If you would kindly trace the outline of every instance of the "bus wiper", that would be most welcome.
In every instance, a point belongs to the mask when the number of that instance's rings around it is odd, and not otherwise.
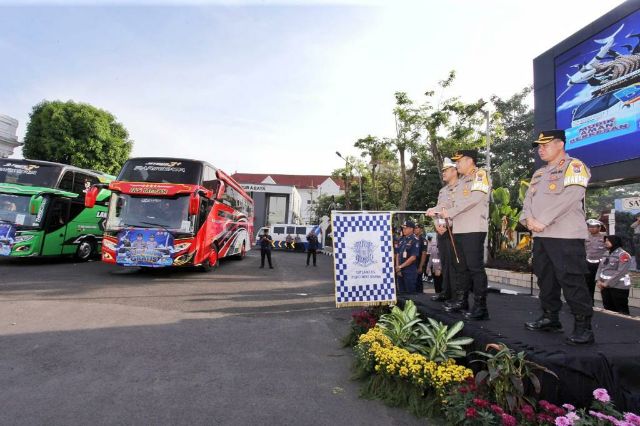
[[[151,222],[141,221],[140,224],[147,225],[160,228],[169,233],[170,234],[171,234],[170,230],[164,226],[159,224],[153,223]]]

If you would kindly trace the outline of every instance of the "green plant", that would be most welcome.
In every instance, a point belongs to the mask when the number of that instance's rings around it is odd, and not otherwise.
[[[486,385],[490,393],[499,405],[506,408],[512,413],[525,405],[535,405],[535,400],[525,394],[525,379],[530,382],[536,394],[540,393],[541,384],[534,371],[542,371],[552,375],[557,378],[557,375],[545,367],[526,359],[524,351],[516,353],[504,344],[488,344],[485,350],[494,349],[495,353],[477,351],[473,353],[485,358],[472,361],[485,363],[486,368],[476,373],[476,385]]]
[[[427,351],[422,353],[430,360],[437,362],[443,362],[451,358],[461,358],[465,356],[467,352],[461,347],[472,343],[474,339],[467,337],[454,338],[462,329],[464,325],[463,321],[456,322],[451,328],[446,325],[431,318],[427,318],[429,324],[419,323],[418,326],[423,333],[418,338],[423,341]]]
[[[419,316],[417,309],[413,301],[409,300],[405,303],[404,310],[395,305],[389,314],[382,315],[377,323],[381,327],[384,333],[391,341],[393,345],[403,348],[411,352],[418,352],[422,353],[426,348],[422,345],[421,330],[418,326],[422,321]]]
[[[500,187],[493,190],[489,210],[489,246],[492,256],[495,256],[498,251],[513,246],[512,235],[517,225],[520,213],[518,209],[510,206],[511,201],[509,191],[505,188]]]

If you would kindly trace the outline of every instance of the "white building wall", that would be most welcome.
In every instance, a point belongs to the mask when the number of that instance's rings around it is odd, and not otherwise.
[[[16,134],[18,125],[18,121],[6,115],[0,115],[0,158],[6,158],[13,154],[14,149],[22,144],[18,142]]]
[[[302,216],[304,224],[311,224],[313,217],[313,211],[315,207],[315,203],[320,196],[337,196],[343,194],[343,192],[337,184],[331,179],[327,179],[315,189],[297,189],[300,193],[302,206],[301,207]]]

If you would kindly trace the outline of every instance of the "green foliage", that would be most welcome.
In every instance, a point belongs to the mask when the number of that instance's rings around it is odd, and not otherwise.
[[[545,367],[526,359],[525,351],[517,353],[503,344],[489,344],[486,350],[493,349],[496,353],[491,353],[478,351],[473,353],[485,358],[476,361],[484,363],[485,368],[476,374],[476,386],[485,385],[489,391],[499,405],[506,408],[512,413],[525,405],[535,405],[535,400],[525,392],[525,381],[530,382],[536,395],[540,393],[541,385],[534,371],[541,371],[552,375],[557,378],[557,375]]]
[[[454,338],[460,332],[464,326],[463,322],[459,321],[450,327],[429,317],[428,319],[429,325],[422,323],[418,324],[423,334],[421,340],[425,341],[425,346],[429,354],[424,354],[429,360],[437,362],[443,362],[452,358],[461,358],[465,356],[467,352],[461,347],[472,343],[474,339],[467,337]]]
[[[411,352],[421,352],[425,350],[424,346],[421,343],[420,329],[418,325],[422,321],[417,310],[412,300],[408,300],[405,304],[404,309],[394,306],[389,314],[382,315],[378,323],[383,330],[385,335],[389,338],[394,345],[405,349]]]
[[[521,272],[531,272],[531,267],[530,263],[531,255],[531,250],[520,250],[513,248],[509,248],[507,249],[499,250],[492,259],[488,262],[487,266],[493,268],[511,270]]]
[[[527,87],[507,99],[503,99],[495,95],[491,97],[491,101],[496,111],[492,118],[491,123],[492,140],[491,144],[492,164],[491,176],[493,180],[493,187],[505,187],[510,191],[511,197],[521,205],[521,198],[517,198],[520,182],[531,177],[535,168],[535,163],[531,145],[534,134],[533,111],[528,100],[533,87]]]
[[[520,212],[518,209],[511,206],[511,199],[510,192],[505,188],[499,188],[493,189],[489,212],[489,251],[494,258],[499,250],[502,249],[510,248],[514,245],[511,237],[518,223]]]
[[[360,335],[366,333],[370,328],[374,327],[381,316],[390,312],[388,305],[383,305],[381,306],[369,307],[353,313],[351,314],[350,332],[342,339],[343,347],[354,347],[358,342]]]
[[[432,417],[440,415],[440,408],[438,399],[431,393],[426,392],[421,388],[407,381],[384,375],[373,374],[367,377],[361,391],[360,396],[366,399],[377,399],[383,401],[387,406],[405,408],[417,417],[421,418],[428,417]]]
[[[44,101],[33,107],[25,135],[23,153],[27,158],[64,163],[87,169],[92,169],[114,174],[118,172],[130,154],[133,142],[129,138],[129,134],[122,124],[118,123],[113,115],[106,111],[82,103],[54,101]]]
[[[472,343],[474,339],[463,337],[455,338],[465,325],[462,320],[450,327],[428,317],[428,324],[423,323],[413,301],[408,299],[403,310],[396,305],[389,314],[382,315],[379,320],[378,325],[394,345],[413,353],[420,353],[429,360],[437,362],[443,362],[452,358],[463,358],[467,353],[461,347]]]

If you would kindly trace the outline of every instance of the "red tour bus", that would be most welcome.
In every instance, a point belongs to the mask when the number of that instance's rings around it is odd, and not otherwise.
[[[253,227],[253,201],[233,178],[204,161],[172,158],[132,158],[125,163],[117,179],[106,185],[95,185],[87,193],[85,204],[91,207],[96,201],[96,196],[101,186],[111,190],[102,248],[102,261],[125,266],[154,267],[179,266],[198,266],[207,271],[222,257],[233,256],[241,259],[252,245]]]

